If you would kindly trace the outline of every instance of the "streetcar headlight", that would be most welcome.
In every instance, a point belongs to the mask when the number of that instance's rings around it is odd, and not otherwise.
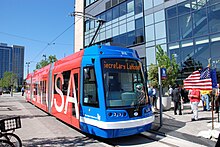
[[[118,110],[120,111],[114,110],[110,110],[112,111],[107,111],[107,117],[116,118],[123,118],[128,116],[126,112],[124,111],[122,111]]]

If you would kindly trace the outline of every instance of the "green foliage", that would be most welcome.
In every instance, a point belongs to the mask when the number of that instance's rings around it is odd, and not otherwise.
[[[36,69],[39,69],[48,65],[49,64],[53,63],[53,62],[57,61],[57,59],[55,55],[51,55],[47,58],[49,59],[43,60],[43,59],[39,62],[36,64]]]
[[[162,86],[165,87],[169,85],[173,85],[175,82],[177,77],[178,71],[178,65],[174,56],[172,54],[172,58],[170,59],[167,54],[161,47],[162,46],[158,45],[156,46],[157,50],[156,55],[156,59],[158,64],[157,65],[151,64],[149,68],[148,74],[148,78],[150,82],[151,85],[155,87],[158,87],[158,67],[165,68],[166,68],[167,74],[167,78],[166,80],[162,80]]]
[[[5,72],[3,77],[4,78],[0,79],[0,87],[3,87],[8,88],[12,85],[15,85],[17,81],[17,77],[16,74],[15,74],[11,72]]]

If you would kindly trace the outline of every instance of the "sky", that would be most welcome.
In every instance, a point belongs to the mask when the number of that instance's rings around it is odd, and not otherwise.
[[[36,68],[36,63],[44,59],[43,55],[49,56],[50,55],[55,55],[58,60],[73,53],[74,27],[74,17],[68,15],[74,11],[74,0],[0,0],[0,43],[6,43],[11,46],[12,45],[19,45],[25,47],[24,68],[24,78],[26,77],[27,71],[27,66],[26,62],[30,62],[30,66],[29,71],[31,72]]]

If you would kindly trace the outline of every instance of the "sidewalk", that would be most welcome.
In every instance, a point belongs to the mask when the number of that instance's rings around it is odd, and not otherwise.
[[[199,136],[200,135],[205,131],[207,132],[212,130],[212,112],[210,111],[203,111],[203,107],[199,107],[199,111],[198,113],[199,117],[199,121],[191,121],[192,116],[191,111],[190,103],[186,103],[182,112],[184,114],[182,115],[174,115],[173,107],[168,111],[163,111],[163,116],[162,127],[160,127],[160,115],[157,111],[155,114],[155,121],[153,124],[153,131],[156,133],[161,133],[167,136],[171,136],[176,137],[181,139],[199,144],[206,146],[215,146],[217,139],[212,137],[207,139],[203,137]],[[218,114],[214,114],[214,122],[215,122],[214,126],[219,128],[214,128],[214,129],[217,133],[217,135],[220,131],[218,120]]]

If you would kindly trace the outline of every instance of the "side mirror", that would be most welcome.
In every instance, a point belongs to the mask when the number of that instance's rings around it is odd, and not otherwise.
[[[88,67],[86,68],[84,68],[84,79],[91,79],[91,77],[90,68]]]

